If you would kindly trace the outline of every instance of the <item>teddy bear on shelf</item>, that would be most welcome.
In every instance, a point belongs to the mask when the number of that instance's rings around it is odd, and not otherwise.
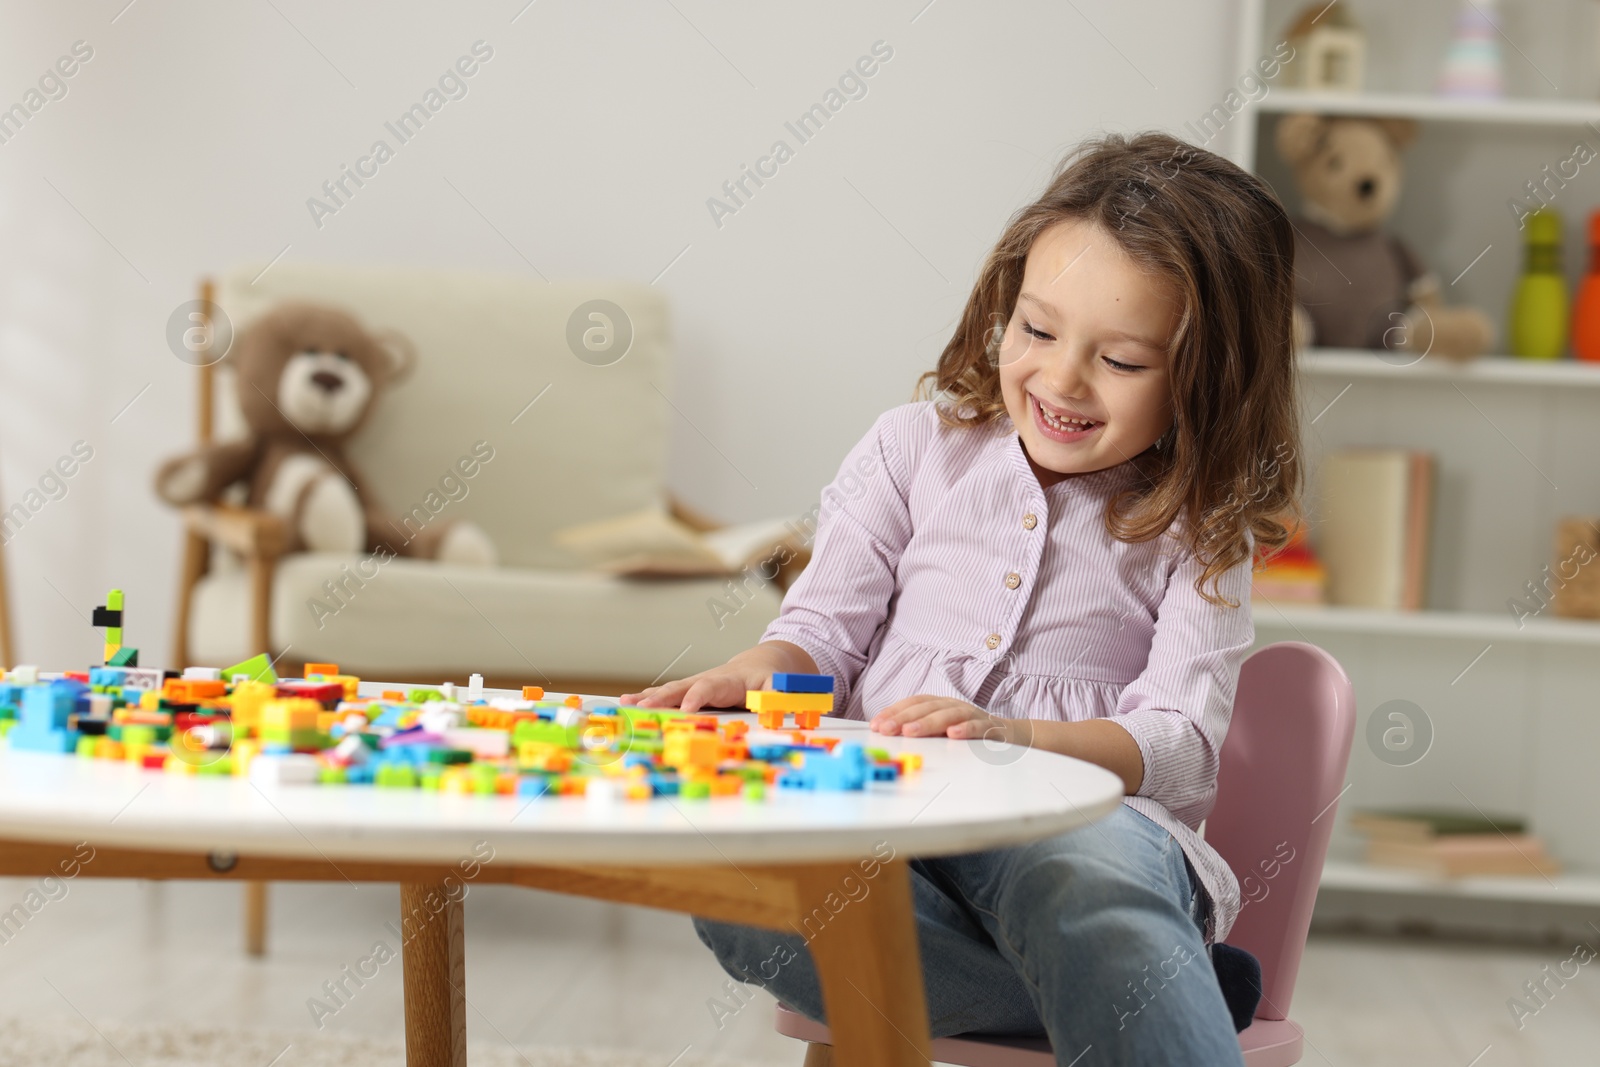
[[[352,553],[384,549],[396,555],[486,566],[496,563],[496,547],[476,524],[466,521],[433,521],[416,531],[395,524],[378,506],[345,453],[345,444],[368,419],[383,391],[407,375],[415,358],[409,342],[397,335],[375,336],[340,309],[290,302],[266,312],[238,335],[228,358],[233,367],[239,406],[249,432],[243,439],[208,445],[163,463],[156,476],[157,494],[172,505],[219,502],[230,487],[242,482],[247,490],[246,504],[281,517],[290,533],[289,551]]]
[[[1475,358],[1493,343],[1493,325],[1484,313],[1469,306],[1445,307],[1439,281],[1401,240],[1381,230],[1398,201],[1402,176],[1401,151],[1416,137],[1417,123],[1406,119],[1335,117],[1313,114],[1289,114],[1276,127],[1276,149],[1291,169],[1303,202],[1303,217],[1296,217],[1296,290],[1295,331],[1297,348],[1311,343],[1322,347],[1386,349],[1415,353],[1415,360],[1431,352],[1459,360]]]

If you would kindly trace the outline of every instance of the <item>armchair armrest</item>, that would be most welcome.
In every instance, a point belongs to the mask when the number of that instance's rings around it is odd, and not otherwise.
[[[675,519],[704,536],[721,533],[723,537],[710,537],[725,558],[744,557],[760,552],[764,544],[776,546],[782,544],[788,549],[788,558],[781,564],[773,580],[779,591],[785,591],[809,562],[812,556],[809,541],[803,543],[792,536],[782,536],[790,524],[781,518],[763,520],[731,526],[716,521],[686,505],[674,497],[668,496],[669,512]]]
[[[289,536],[286,524],[277,516],[261,510],[227,505],[188,505],[181,510],[186,529],[191,533],[223,545],[250,560],[258,559],[271,561],[284,554],[288,546]]]

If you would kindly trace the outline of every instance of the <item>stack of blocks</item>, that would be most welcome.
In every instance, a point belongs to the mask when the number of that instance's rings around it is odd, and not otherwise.
[[[793,713],[796,729],[817,729],[822,715],[833,711],[833,677],[826,675],[774,672],[769,690],[748,690],[746,696],[746,707],[756,714],[761,725],[769,729],[781,729],[787,714]]]

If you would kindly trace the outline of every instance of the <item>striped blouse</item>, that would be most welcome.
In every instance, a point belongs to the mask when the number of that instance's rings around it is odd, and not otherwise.
[[[836,677],[835,704],[847,718],[866,719],[906,695],[933,694],[966,700],[997,716],[1068,721],[1112,717],[1134,737],[1144,761],[1143,783],[1124,802],[1171,832],[1194,867],[1212,904],[1206,941],[1224,939],[1240,909],[1239,885],[1229,867],[1197,832],[1215,800],[1219,754],[1230,720],[1240,664],[1253,641],[1249,560],[1224,573],[1217,589],[1240,608],[1212,605],[1194,590],[1201,566],[1170,531],[1143,545],[1118,542],[1103,527],[1106,500],[1135,473],[1127,463],[1041,487],[1009,419],[978,428],[946,427],[929,401],[888,410],[848,455],[822,497],[812,561],[792,586],[762,640],[786,640],[808,651],[821,671]]]

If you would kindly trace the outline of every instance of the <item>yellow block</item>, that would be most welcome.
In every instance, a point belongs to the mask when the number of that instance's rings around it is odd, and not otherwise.
[[[236,738],[233,742],[231,751],[232,759],[232,770],[235,776],[247,777],[250,763],[260,750],[260,742],[252,738]]]
[[[666,738],[661,762],[668,767],[715,767],[721,755],[722,741],[713,731],[677,731]]]
[[[274,685],[253,681],[240,682],[234,689],[230,700],[233,723],[237,737],[254,734],[259,730],[261,710],[265,704],[277,698]]]
[[[768,690],[753,690],[746,693],[746,707],[753,712],[771,711],[788,713],[797,712],[831,712],[833,708],[833,693],[786,693]]]
[[[318,718],[324,714],[322,706],[318,701],[307,698],[284,698],[266,702],[261,709],[260,725],[263,729],[272,728],[294,730],[314,730],[318,728]]]

